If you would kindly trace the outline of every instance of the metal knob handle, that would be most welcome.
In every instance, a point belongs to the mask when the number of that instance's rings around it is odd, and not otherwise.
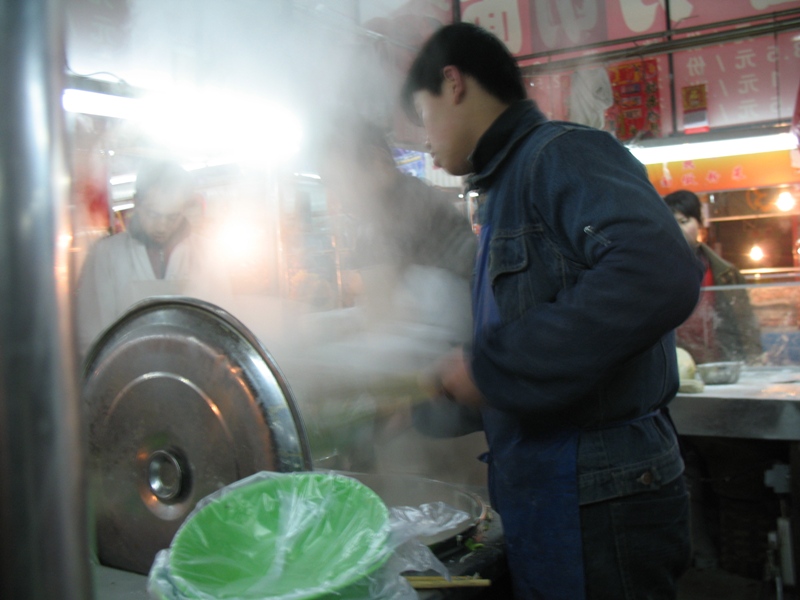
[[[167,450],[159,450],[152,453],[148,460],[148,480],[150,489],[157,498],[163,501],[175,500],[180,496],[186,483],[188,473],[183,469],[182,461],[175,452]]]

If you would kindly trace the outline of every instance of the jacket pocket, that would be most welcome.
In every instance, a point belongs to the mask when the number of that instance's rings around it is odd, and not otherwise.
[[[490,242],[489,253],[488,273],[497,304],[504,322],[517,318],[525,311],[537,304],[554,298],[560,287],[563,261],[557,253],[553,252],[544,237],[542,230],[536,228],[504,234],[499,231]]]

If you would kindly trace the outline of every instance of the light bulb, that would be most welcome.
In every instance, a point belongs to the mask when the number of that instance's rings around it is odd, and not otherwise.
[[[775,203],[777,208],[783,212],[787,212],[795,208],[796,204],[796,201],[793,195],[788,191],[782,191],[779,195]]]

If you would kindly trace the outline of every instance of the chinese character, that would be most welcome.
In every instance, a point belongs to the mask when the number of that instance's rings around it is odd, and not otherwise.
[[[755,99],[747,99],[749,100],[744,100],[739,103],[738,112],[740,120],[744,121],[757,120],[758,115],[757,110],[757,103]]]
[[[755,67],[754,56],[755,58],[755,51],[751,48],[738,50],[737,53],[735,68],[739,70],[749,67]]]
[[[694,56],[687,61],[687,66],[689,73],[689,77],[696,77],[704,75],[705,66],[705,62],[702,56]]]
[[[464,12],[462,17],[463,21],[472,22],[490,31],[504,41],[510,52],[517,53],[522,49],[522,32],[519,13],[518,0],[481,0],[469,6]]]
[[[779,50],[776,45],[772,45],[768,47],[767,54],[767,61],[771,63],[776,63],[779,59]]]
[[[758,76],[755,74],[748,74],[742,76],[739,81],[738,94],[746,94],[750,92],[758,92],[758,88],[756,84],[758,80]]]

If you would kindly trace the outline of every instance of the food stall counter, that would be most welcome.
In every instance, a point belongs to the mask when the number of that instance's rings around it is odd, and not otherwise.
[[[771,367],[744,367],[737,382],[733,384],[706,385],[700,393],[679,393],[669,406],[669,410],[678,431],[682,435],[713,436],[794,441],[800,441],[800,367],[790,366]]]

